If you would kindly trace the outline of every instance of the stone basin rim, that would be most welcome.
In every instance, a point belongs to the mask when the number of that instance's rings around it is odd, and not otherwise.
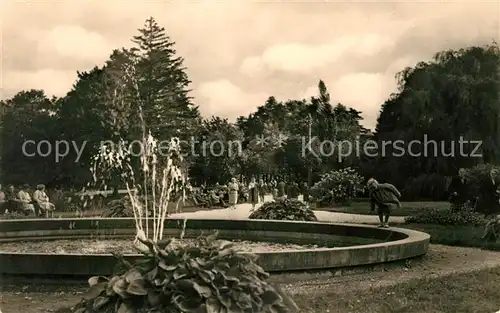
[[[240,253],[258,255],[258,264],[268,271],[322,270],[345,267],[376,264],[402,260],[423,255],[427,252],[430,239],[430,235],[414,230],[399,228],[377,228],[373,226],[362,224],[264,220],[236,220],[168,218],[169,223],[188,221],[186,229],[202,231],[213,229],[225,231],[243,232],[247,235],[255,234],[255,241],[267,241],[258,239],[259,233],[288,232],[301,232],[296,230],[297,225],[307,225],[303,234],[329,235],[324,233],[325,230],[348,229],[352,232],[362,232],[375,233],[399,236],[397,240],[368,244],[340,247],[305,249],[289,249],[277,251],[245,252]],[[117,262],[112,254],[55,253],[17,252],[0,251],[0,274],[18,275],[27,274],[65,275],[72,274],[92,276],[93,275],[109,275],[111,264]],[[49,225],[82,221],[93,222],[102,220],[107,222],[118,221],[133,221],[133,218],[52,218],[43,219],[0,220],[0,239],[15,239],[15,230],[5,230],[9,225],[31,225],[30,227],[40,226],[43,230],[56,232],[62,228]],[[138,258],[142,254],[124,254],[125,258]],[[84,230],[95,231],[94,228],[85,228],[77,227]],[[7,238],[5,233],[10,233],[11,237]],[[113,227],[99,229],[113,229]],[[100,262],[107,263],[100,266]],[[120,223],[119,228],[124,228]],[[16,231],[21,233],[23,229]],[[219,227],[209,227],[215,225]],[[273,230],[278,227],[278,231]]]

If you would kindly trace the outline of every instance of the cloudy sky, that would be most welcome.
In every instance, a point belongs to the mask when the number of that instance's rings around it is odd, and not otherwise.
[[[395,90],[395,73],[422,60],[428,60],[436,51],[478,44],[485,44],[498,39],[500,11],[498,1],[396,2],[271,1],[245,1],[241,0],[209,1],[115,1],[26,1],[19,3],[9,0],[0,0],[0,10],[2,17],[2,98],[9,97],[22,89],[42,88],[50,95],[62,96],[70,89],[76,78],[76,70],[83,71],[104,63],[113,48],[130,46],[130,39],[148,16],[154,16],[175,42],[178,53],[184,57],[193,86],[196,103],[204,115],[219,115],[231,118],[250,113],[271,94],[282,100],[308,97],[315,94],[318,80],[323,79],[329,88],[332,99],[362,111],[366,126],[374,127],[381,103]]]

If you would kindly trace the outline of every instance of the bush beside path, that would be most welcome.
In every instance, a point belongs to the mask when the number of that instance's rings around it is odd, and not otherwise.
[[[171,217],[176,218],[201,219],[232,219],[236,220],[247,219],[251,213],[251,204],[246,203],[237,205],[235,209],[216,209],[208,211],[201,211],[184,213],[172,214]],[[321,211],[313,211],[320,222],[344,223],[371,224],[377,224],[379,223],[377,215],[369,215],[333,212]],[[398,224],[404,223],[404,216],[395,216],[391,218],[390,222]],[[264,201],[272,201],[272,196],[266,196]],[[368,205],[366,204],[366,210],[369,210]],[[261,203],[255,207],[260,207]]]

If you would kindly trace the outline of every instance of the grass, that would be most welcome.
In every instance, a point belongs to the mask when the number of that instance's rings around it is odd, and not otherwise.
[[[441,202],[402,202],[402,206],[401,209],[393,209],[393,216],[407,216],[416,214],[421,212],[427,208],[434,208],[446,210],[450,207],[449,202]],[[338,207],[316,208],[316,210],[345,213],[366,215],[370,215],[370,206],[368,202],[359,202],[357,201],[348,206],[342,207]]]
[[[337,288],[310,293],[299,293],[292,296],[300,308],[301,313],[440,313],[470,313],[477,312],[492,313],[500,309],[500,289],[497,284],[500,279],[500,267],[462,274],[433,278],[422,278],[400,283],[396,282],[392,286],[367,289],[362,290],[353,288],[347,290]],[[7,312],[22,312],[26,313],[53,312],[67,313],[69,310],[59,310],[55,308],[68,307],[78,302],[81,296],[71,292],[73,288],[64,287],[64,293],[37,285],[37,291],[3,292],[2,307]],[[87,289],[76,288],[83,291]]]
[[[462,313],[482,312],[487,313],[497,312],[500,308],[500,288],[497,287],[500,280],[500,268],[494,268],[470,273],[437,278],[427,278],[417,279],[387,287],[361,291],[355,290],[340,294],[335,292],[328,292],[317,294],[300,294],[293,296],[301,309],[301,313],[344,313],[348,312],[355,313]]]
[[[431,236],[431,243],[453,246],[470,247],[482,248],[484,244],[484,240],[481,239],[484,232],[484,226],[472,226],[468,225],[464,226],[442,225],[424,224],[406,224],[398,227],[401,227],[421,231],[427,233]],[[500,251],[500,242],[489,243],[486,248],[489,250]]]

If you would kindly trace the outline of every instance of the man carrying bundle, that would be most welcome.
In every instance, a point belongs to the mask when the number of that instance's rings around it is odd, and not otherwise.
[[[371,212],[374,212],[376,207],[380,223],[378,227],[388,228],[389,226],[388,222],[390,217],[391,211],[391,205],[395,203],[399,209],[401,206],[399,199],[401,195],[397,188],[391,184],[383,183],[385,184],[380,184],[374,179],[372,178],[368,180],[367,185],[369,192],[369,196],[371,208]]]

